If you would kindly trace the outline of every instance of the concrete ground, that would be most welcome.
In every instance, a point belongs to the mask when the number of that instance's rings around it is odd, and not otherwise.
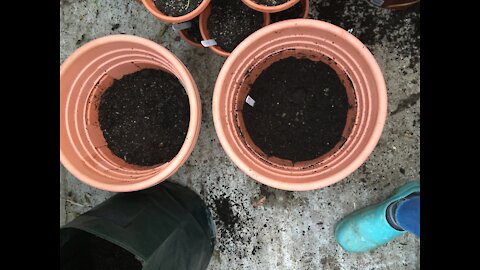
[[[358,170],[344,180],[323,189],[305,192],[288,192],[264,186],[245,175],[227,157],[219,143],[214,130],[211,109],[211,99],[216,77],[225,59],[213,54],[210,50],[191,47],[178,37],[170,26],[157,20],[140,4],[134,0],[60,0],[60,57],[61,63],[75,50],[90,40],[112,34],[124,33],[145,37],[161,44],[177,55],[189,69],[195,79],[201,95],[203,112],[202,127],[197,145],[185,165],[170,180],[185,185],[196,191],[207,202],[215,217],[218,241],[208,269],[420,269],[420,240],[411,235],[406,234],[375,250],[364,254],[348,254],[334,240],[334,225],[343,217],[353,211],[384,199],[398,187],[409,181],[420,178],[420,129],[419,8],[404,12],[394,13],[369,7],[364,1],[352,0],[311,0],[310,14],[312,18],[329,21],[350,31],[368,46],[379,63],[388,86],[389,112],[384,132],[374,152]],[[60,226],[114,194],[89,187],[76,179],[60,165]],[[267,198],[262,207],[252,206],[263,197]],[[217,208],[228,210],[217,212]]]

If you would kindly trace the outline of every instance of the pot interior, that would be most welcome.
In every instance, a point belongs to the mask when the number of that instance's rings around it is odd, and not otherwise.
[[[270,164],[274,164],[280,166],[307,168],[318,164],[339,150],[345,143],[348,139],[353,129],[357,113],[357,102],[353,85],[351,80],[346,72],[331,58],[316,51],[309,50],[304,48],[292,48],[278,51],[254,63],[245,73],[235,93],[233,106],[234,110],[234,117],[237,131],[242,141],[252,153],[264,161]],[[244,121],[242,112],[252,85],[262,72],[264,70],[274,63],[280,60],[289,57],[294,57],[299,59],[304,58],[314,61],[320,61],[330,66],[336,73],[345,88],[348,101],[348,107],[346,123],[343,129],[341,140],[339,140],[331,150],[324,154],[311,160],[294,162],[293,161],[273,156],[269,156],[254,143],[247,130]]]

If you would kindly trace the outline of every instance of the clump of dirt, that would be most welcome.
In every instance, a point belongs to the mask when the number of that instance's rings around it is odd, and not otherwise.
[[[232,209],[231,203],[228,197],[224,197],[222,198],[218,198],[214,200],[216,212],[220,221],[223,225],[230,235],[235,236],[235,227],[238,223],[239,225],[240,220],[237,214],[234,213]]]
[[[229,261],[233,258],[241,259],[256,253],[261,247],[262,243],[258,240],[252,241],[258,235],[258,231],[254,224],[253,217],[249,210],[248,201],[245,205],[243,201],[244,196],[239,196],[235,193],[228,194],[224,191],[214,187],[209,189],[210,196],[206,196],[205,200],[213,215],[217,229],[217,246],[220,253],[227,255]]]

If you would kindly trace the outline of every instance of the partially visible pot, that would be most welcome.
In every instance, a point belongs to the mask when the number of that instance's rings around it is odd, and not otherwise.
[[[180,37],[184,40],[189,44],[192,46],[199,48],[204,48],[202,44],[194,41],[194,40],[191,39],[186,30],[180,30],[179,33]]]
[[[116,192],[124,192],[144,189],[160,183],[176,172],[185,162],[194,148],[199,134],[201,121],[201,106],[199,94],[195,82],[187,69],[177,57],[160,45],[152,41],[139,37],[127,35],[112,35],[94,40],[82,46],[66,59],[60,67],[60,158],[61,162],[73,175],[86,184],[104,190]],[[147,167],[128,164],[122,159],[113,154],[108,147],[98,122],[98,107],[102,93],[112,85],[114,79],[119,79],[126,75],[147,68],[160,69],[177,77],[183,86],[188,96],[190,108],[190,119],[186,138],[178,154],[171,160],[163,164]]]
[[[310,0],[301,0],[300,3],[302,7],[302,11],[301,16],[297,17],[300,18],[308,18],[309,12]],[[280,13],[270,14],[271,19],[271,23],[278,22],[275,20],[275,16],[277,16],[281,14],[282,12],[278,12]],[[288,9],[284,11],[283,12],[287,12],[288,10]],[[293,6],[292,8],[294,8]]]
[[[421,2],[419,1],[421,0],[366,0],[370,5],[381,8],[395,10],[404,10],[414,6],[415,5]]]
[[[266,185],[281,189],[295,191],[318,189],[340,181],[355,171],[368,157],[374,149],[381,135],[387,115],[387,95],[385,82],[381,71],[375,59],[366,46],[355,37],[340,27],[321,21],[306,19],[293,19],[272,24],[254,33],[239,44],[224,64],[217,78],[212,101],[212,112],[216,131],[220,142],[226,153],[237,166],[252,178]],[[253,143],[243,121],[242,110],[251,85],[262,72],[266,68],[274,62],[291,56],[299,58],[308,58],[315,61],[322,61],[334,69],[346,88],[350,108],[348,112],[342,140],[329,152],[312,160],[294,163],[290,161],[267,156]]]
[[[270,13],[274,13],[282,11],[292,7],[293,6],[299,2],[301,0],[290,0],[280,5],[274,6],[268,6],[260,4],[259,4],[253,0],[242,0],[243,3],[253,9],[261,12]]]
[[[191,27],[198,27],[198,33],[200,36],[200,41],[198,41],[198,42],[193,39],[188,32],[189,29],[185,29],[181,30],[178,31],[179,36],[184,40],[190,45],[199,48],[204,48],[202,44],[200,43],[201,39],[201,36],[199,24],[199,16],[189,21],[191,23]]]
[[[170,23],[180,23],[188,21],[200,15],[209,4],[211,0],[203,0],[203,1],[196,9],[189,13],[182,16],[175,17],[169,16],[158,10],[158,9],[153,1],[154,0],[142,0],[142,2],[147,9],[152,14],[157,18],[162,21]]]
[[[310,0],[301,0],[303,15],[302,18],[308,18],[309,12]]]
[[[211,38],[208,28],[208,19],[211,14],[211,10],[212,8],[210,4],[200,15],[200,31],[203,39],[206,40],[212,39]],[[215,53],[219,55],[224,57],[228,57],[231,53],[224,50],[219,46],[210,46],[209,48]],[[266,13],[263,13],[264,22],[263,26],[266,26],[270,24],[270,14]]]

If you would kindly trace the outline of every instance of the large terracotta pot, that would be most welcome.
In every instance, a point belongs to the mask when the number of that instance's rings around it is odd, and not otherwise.
[[[252,34],[239,45],[228,58],[222,68],[217,79],[213,95],[212,108],[215,127],[220,142],[227,154],[238,167],[252,178],[264,184],[280,189],[296,191],[318,189],[340,181],[356,170],[368,157],[374,149],[381,135],[387,115],[387,95],[385,82],[381,71],[375,59],[366,46],[355,37],[341,28],[326,22],[308,19],[294,19],[271,24]],[[322,156],[312,160],[293,163],[291,161],[265,155],[252,141],[245,127],[241,111],[244,105],[250,86],[264,69],[274,62],[291,56],[325,62],[335,70],[346,88],[350,108],[348,112],[342,140],[329,152]]]
[[[185,162],[195,146],[200,129],[201,119],[201,106],[199,94],[195,82],[186,67],[169,51],[155,42],[139,37],[127,35],[112,35],[94,40],[77,49],[60,67],[60,161],[78,179],[91,186],[108,191],[119,192],[133,191],[147,188],[163,181],[176,172]],[[98,107],[101,95],[112,84],[114,79],[119,79],[126,75],[145,68],[160,69],[170,73],[177,77],[182,84],[188,96],[190,107],[190,120],[186,138],[179,152],[171,161],[155,166],[145,167],[128,164],[122,159],[114,155],[109,149],[99,126],[98,117]]]

